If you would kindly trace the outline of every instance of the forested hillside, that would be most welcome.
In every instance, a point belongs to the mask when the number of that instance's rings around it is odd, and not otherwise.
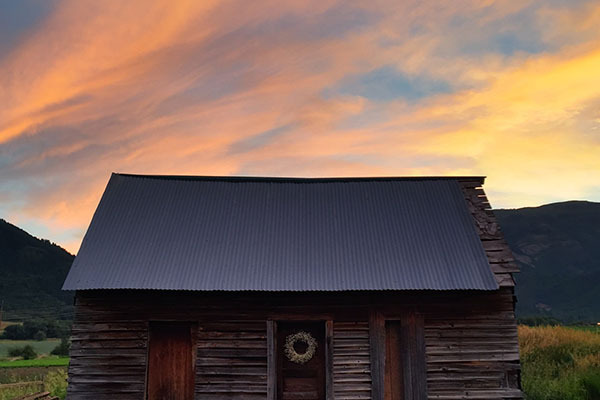
[[[73,309],[73,293],[61,291],[62,284],[70,267],[74,257],[62,248],[48,241],[36,238],[19,228],[0,218],[0,301],[4,301],[4,312],[3,319],[24,319],[30,317],[46,317],[56,319],[71,318]]]
[[[591,321],[600,321],[600,203],[581,201],[570,201],[537,207],[494,211],[507,240],[521,267],[521,272],[516,274],[517,312],[520,316],[537,315],[550,315],[567,322],[582,320]]]

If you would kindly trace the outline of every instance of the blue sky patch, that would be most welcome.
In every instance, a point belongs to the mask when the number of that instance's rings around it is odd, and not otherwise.
[[[27,32],[39,26],[41,21],[47,17],[53,10],[58,2],[57,0],[0,0],[0,58],[11,50],[23,37]]]
[[[452,92],[452,87],[447,83],[442,81],[415,76],[409,76],[402,73],[389,66],[385,66],[369,72],[363,75],[345,78],[333,88],[326,89],[324,95],[327,97],[337,94],[361,96],[374,101],[389,101],[399,99],[404,99],[410,101],[417,101],[438,94]]]

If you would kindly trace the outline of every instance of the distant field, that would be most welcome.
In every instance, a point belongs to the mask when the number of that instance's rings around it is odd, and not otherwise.
[[[567,326],[568,328],[577,330],[584,331],[592,332],[598,334],[600,334],[600,326],[596,325],[587,325],[583,326]]]
[[[0,358],[8,356],[8,351],[13,348],[17,347],[21,347],[27,345],[31,345],[35,350],[39,354],[48,354],[60,343],[60,339],[48,339],[43,341],[25,340],[0,340]]]

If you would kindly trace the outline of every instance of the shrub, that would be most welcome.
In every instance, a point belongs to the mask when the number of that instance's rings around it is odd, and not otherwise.
[[[40,330],[34,334],[33,339],[37,341],[43,341],[47,339],[46,334],[45,332]]]
[[[67,384],[67,374],[65,370],[58,370],[54,371],[50,371],[46,376],[44,380],[44,386],[45,390],[50,392],[52,396],[56,396],[63,400],[66,396]]]
[[[10,325],[5,328],[1,339],[18,340],[25,340],[26,338],[26,332],[22,324],[16,324],[14,325]]]
[[[586,400],[600,399],[600,370],[592,370],[582,377],[582,384],[587,393],[588,397]]]
[[[39,319],[30,319],[32,320],[27,320],[23,322],[23,326],[26,335],[26,339],[33,339],[37,332],[41,331],[45,334],[47,334],[47,322],[43,320]]]
[[[8,353],[9,357],[22,357],[23,349],[22,347],[16,347],[8,350]]]
[[[49,320],[45,322],[47,331],[46,332],[48,337],[59,338],[68,337],[70,334],[72,322],[64,320]]]
[[[12,357],[21,357],[26,360],[28,360],[33,359],[37,357],[37,353],[36,352],[31,345],[24,345],[26,346],[14,348],[9,350],[9,356]]]
[[[51,354],[61,356],[69,356],[70,344],[67,338],[61,338],[61,343],[54,348],[51,353]]]

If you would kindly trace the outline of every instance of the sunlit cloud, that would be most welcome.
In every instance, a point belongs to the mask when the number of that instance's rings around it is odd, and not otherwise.
[[[0,215],[75,252],[111,172],[167,174],[325,176],[391,175],[488,175],[487,189],[494,207],[528,206],[575,198],[600,199],[600,17],[600,4],[592,1],[525,1],[519,2],[463,0],[452,2],[339,1],[257,2],[215,1],[106,1],[56,0],[36,9],[31,0],[3,5],[14,22],[0,29]]]

